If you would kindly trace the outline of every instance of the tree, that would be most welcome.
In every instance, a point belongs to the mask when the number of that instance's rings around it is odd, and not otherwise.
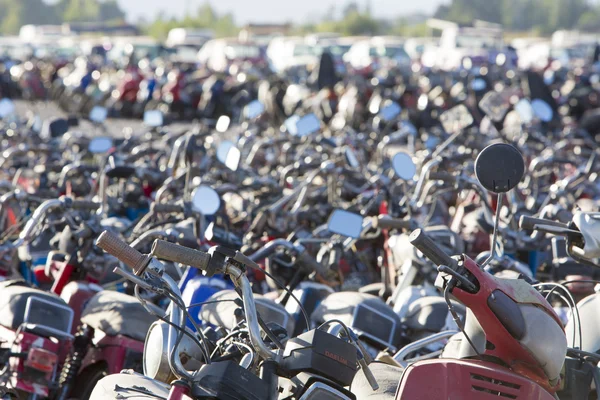
[[[71,22],[84,22],[97,21],[100,16],[100,7],[96,0],[68,0],[63,16],[64,21]]]

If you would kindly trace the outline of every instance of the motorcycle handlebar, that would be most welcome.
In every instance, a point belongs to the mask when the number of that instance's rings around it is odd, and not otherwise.
[[[136,272],[136,273],[147,264],[149,258],[130,246],[128,244],[115,234],[109,231],[105,231],[100,234],[96,242],[96,245],[106,252],[112,255]]]
[[[376,228],[388,229],[407,230],[411,229],[412,222],[409,218],[408,220],[403,219],[393,218],[387,215],[380,215],[377,217],[372,218],[373,222],[373,227]]]
[[[160,204],[154,203],[152,207],[152,211],[159,213],[173,213],[182,212],[184,208],[180,205],[170,204]]]
[[[439,266],[444,265],[454,269],[458,266],[457,261],[452,258],[439,248],[435,243],[425,232],[420,229],[417,229],[412,232],[409,238],[410,243],[423,253],[426,257]]]
[[[194,267],[203,270],[207,270],[210,259],[210,255],[208,253],[186,247],[180,246],[157,238],[153,243],[151,251],[151,254],[158,258]]]
[[[445,172],[432,172],[427,175],[428,180],[437,180],[446,182],[450,182],[456,179],[457,178],[453,175],[449,173]]]
[[[73,200],[71,204],[71,208],[81,210],[92,210],[90,211],[96,210],[100,207],[100,203],[98,203],[93,201],[83,200]]]
[[[524,215],[520,217],[519,224],[520,229],[533,230],[536,225],[546,225],[555,226],[563,228],[568,228],[568,226],[563,223],[545,219],[528,216]]]

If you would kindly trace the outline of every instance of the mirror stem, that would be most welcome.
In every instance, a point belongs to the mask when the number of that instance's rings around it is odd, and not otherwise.
[[[490,256],[481,264],[480,268],[484,269],[483,268],[488,265],[491,260],[495,257],[497,235],[499,223],[500,211],[502,206],[503,198],[503,193],[498,193],[497,198],[496,213],[495,217],[493,235],[491,245]]]
[[[459,129],[453,134],[443,143],[439,146],[437,150],[431,155],[431,158],[434,159],[440,155],[462,132],[463,131]]]

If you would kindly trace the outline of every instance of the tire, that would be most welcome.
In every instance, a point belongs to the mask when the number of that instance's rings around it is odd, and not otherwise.
[[[87,367],[76,377],[75,382],[70,394],[70,399],[77,400],[88,400],[92,392],[98,381],[107,376],[107,366],[103,363],[99,363]]]

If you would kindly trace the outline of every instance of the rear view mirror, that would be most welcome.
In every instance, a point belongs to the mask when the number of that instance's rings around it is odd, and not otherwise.
[[[416,173],[416,166],[409,154],[402,152],[398,152],[393,156],[392,161],[392,166],[396,175],[400,178],[406,181],[413,179]]]
[[[522,99],[514,105],[514,109],[517,113],[521,119],[522,123],[527,124],[531,122],[534,116],[534,112],[531,103],[526,99]]]
[[[363,216],[345,210],[337,209],[332,212],[327,225],[330,232],[353,238],[359,238],[361,234],[362,230]]]
[[[460,104],[446,111],[440,115],[440,120],[445,131],[449,133],[455,133],[470,126],[474,122],[473,118],[471,114],[465,105]]]
[[[144,114],[143,121],[146,126],[151,127],[158,127],[163,125],[164,124],[164,120],[162,112],[158,110],[149,110],[144,112]]]
[[[355,153],[351,148],[347,147],[346,148],[345,153],[345,157],[348,164],[351,168],[355,169],[360,167],[360,163]]]
[[[479,101],[479,106],[481,109],[492,121],[497,122],[501,121],[504,117],[508,110],[510,105],[501,94],[495,91],[490,91],[484,95],[480,102]]]
[[[487,84],[485,80],[481,78],[476,78],[471,81],[470,86],[473,91],[479,92],[484,90],[487,88]]]
[[[401,111],[401,107],[397,103],[393,102],[389,102],[380,109],[377,115],[382,121],[386,122],[390,122],[397,118]]]
[[[293,116],[287,119],[285,123],[285,127],[292,136],[304,137],[317,132],[321,129],[321,122],[315,114],[311,113],[304,116],[303,117]]]
[[[108,109],[104,107],[96,106],[94,106],[90,112],[89,116],[89,120],[95,123],[101,124],[102,123],[107,119],[108,113]]]
[[[222,163],[228,168],[233,171],[237,170],[241,156],[240,150],[236,147],[234,143],[229,141],[223,141],[219,146],[217,150],[217,159]]]
[[[15,105],[13,101],[9,99],[5,98],[1,100],[0,101],[0,118],[4,118],[14,113],[15,111]]]
[[[89,152],[95,154],[102,154],[108,152],[113,146],[113,142],[112,138],[108,137],[96,137],[89,142],[88,149]]]
[[[475,173],[478,180],[485,189],[495,193],[505,193],[516,187],[524,175],[525,167],[523,158],[520,152],[512,145],[501,143],[495,143],[484,148],[478,156],[475,162]]]
[[[550,122],[553,118],[553,111],[549,104],[544,101],[540,99],[534,99],[531,103],[532,108],[535,116],[540,120],[544,122]]]
[[[258,100],[254,100],[247,104],[244,108],[243,113],[244,117],[250,120],[256,119],[257,118],[264,113],[265,109],[264,105],[259,101]]]
[[[207,186],[201,185],[195,189],[192,195],[192,209],[206,216],[215,214],[220,207],[221,202],[219,196],[215,190]]]

